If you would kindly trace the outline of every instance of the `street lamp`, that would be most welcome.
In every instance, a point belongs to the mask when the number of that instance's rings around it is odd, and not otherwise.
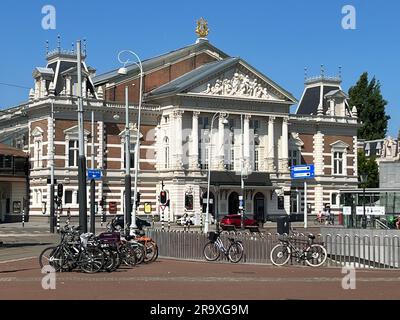
[[[207,194],[207,202],[206,211],[205,224],[204,233],[208,233],[209,227],[209,214],[210,194],[210,188],[211,168],[211,153],[212,147],[211,149],[212,143],[212,135],[213,125],[215,120],[217,116],[220,116],[224,118],[223,122],[222,122],[225,126],[229,123],[227,119],[227,114],[222,112],[218,112],[214,114],[211,123],[209,136],[210,140],[209,142],[208,163],[208,173]],[[218,223],[218,221],[215,222]]]
[[[365,204],[365,191],[368,178],[368,173],[366,172],[364,172],[360,174],[360,182],[362,183],[363,187],[363,215],[362,228],[365,229],[366,229],[367,225],[366,211]]]
[[[133,234],[135,229],[137,229],[136,221],[137,203],[137,194],[138,174],[139,168],[140,146],[140,137],[141,115],[142,94],[143,88],[143,69],[141,60],[137,54],[130,50],[124,50],[118,53],[118,58],[119,62],[124,65],[117,71],[121,75],[127,75],[128,73],[127,64],[132,63],[136,65],[140,70],[140,80],[139,97],[138,110],[137,133],[135,149],[135,161],[134,168],[135,172],[134,183],[134,200],[130,228],[130,234]],[[125,181],[125,210],[127,216],[129,215],[131,207],[131,187],[130,164],[130,146],[129,123],[129,109],[128,88],[126,85],[125,89],[126,111],[125,143],[126,152]],[[121,56],[127,53],[132,55],[136,58],[137,62],[133,61],[133,62],[128,59],[122,60]]]

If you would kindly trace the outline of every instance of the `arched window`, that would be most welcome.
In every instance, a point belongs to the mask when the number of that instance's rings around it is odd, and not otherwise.
[[[164,139],[164,167],[165,169],[169,169],[170,165],[170,152],[169,143],[169,139],[170,138],[166,137]]]

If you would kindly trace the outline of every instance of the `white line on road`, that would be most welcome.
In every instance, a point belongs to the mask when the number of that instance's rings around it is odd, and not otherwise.
[[[14,259],[12,260],[0,261],[0,264],[3,264],[17,262],[27,260],[29,260],[37,258],[38,257],[25,257],[27,258]]]

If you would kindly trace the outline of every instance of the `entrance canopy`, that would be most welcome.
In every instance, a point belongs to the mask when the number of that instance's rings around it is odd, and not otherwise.
[[[236,174],[235,172],[215,171],[211,171],[211,180],[210,184],[216,186],[233,186],[231,187],[241,186],[241,176]],[[252,174],[248,176],[245,180],[245,187],[268,187],[273,190],[273,186],[268,173],[257,172],[253,172]]]

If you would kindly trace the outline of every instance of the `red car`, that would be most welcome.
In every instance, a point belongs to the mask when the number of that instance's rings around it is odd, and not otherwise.
[[[239,214],[235,214],[233,215],[227,215],[222,218],[220,224],[223,225],[233,225],[236,227],[240,228],[241,226],[241,215]],[[256,220],[248,218],[249,217],[244,216],[244,222],[243,220],[244,227],[251,226],[258,226],[258,224]]]

